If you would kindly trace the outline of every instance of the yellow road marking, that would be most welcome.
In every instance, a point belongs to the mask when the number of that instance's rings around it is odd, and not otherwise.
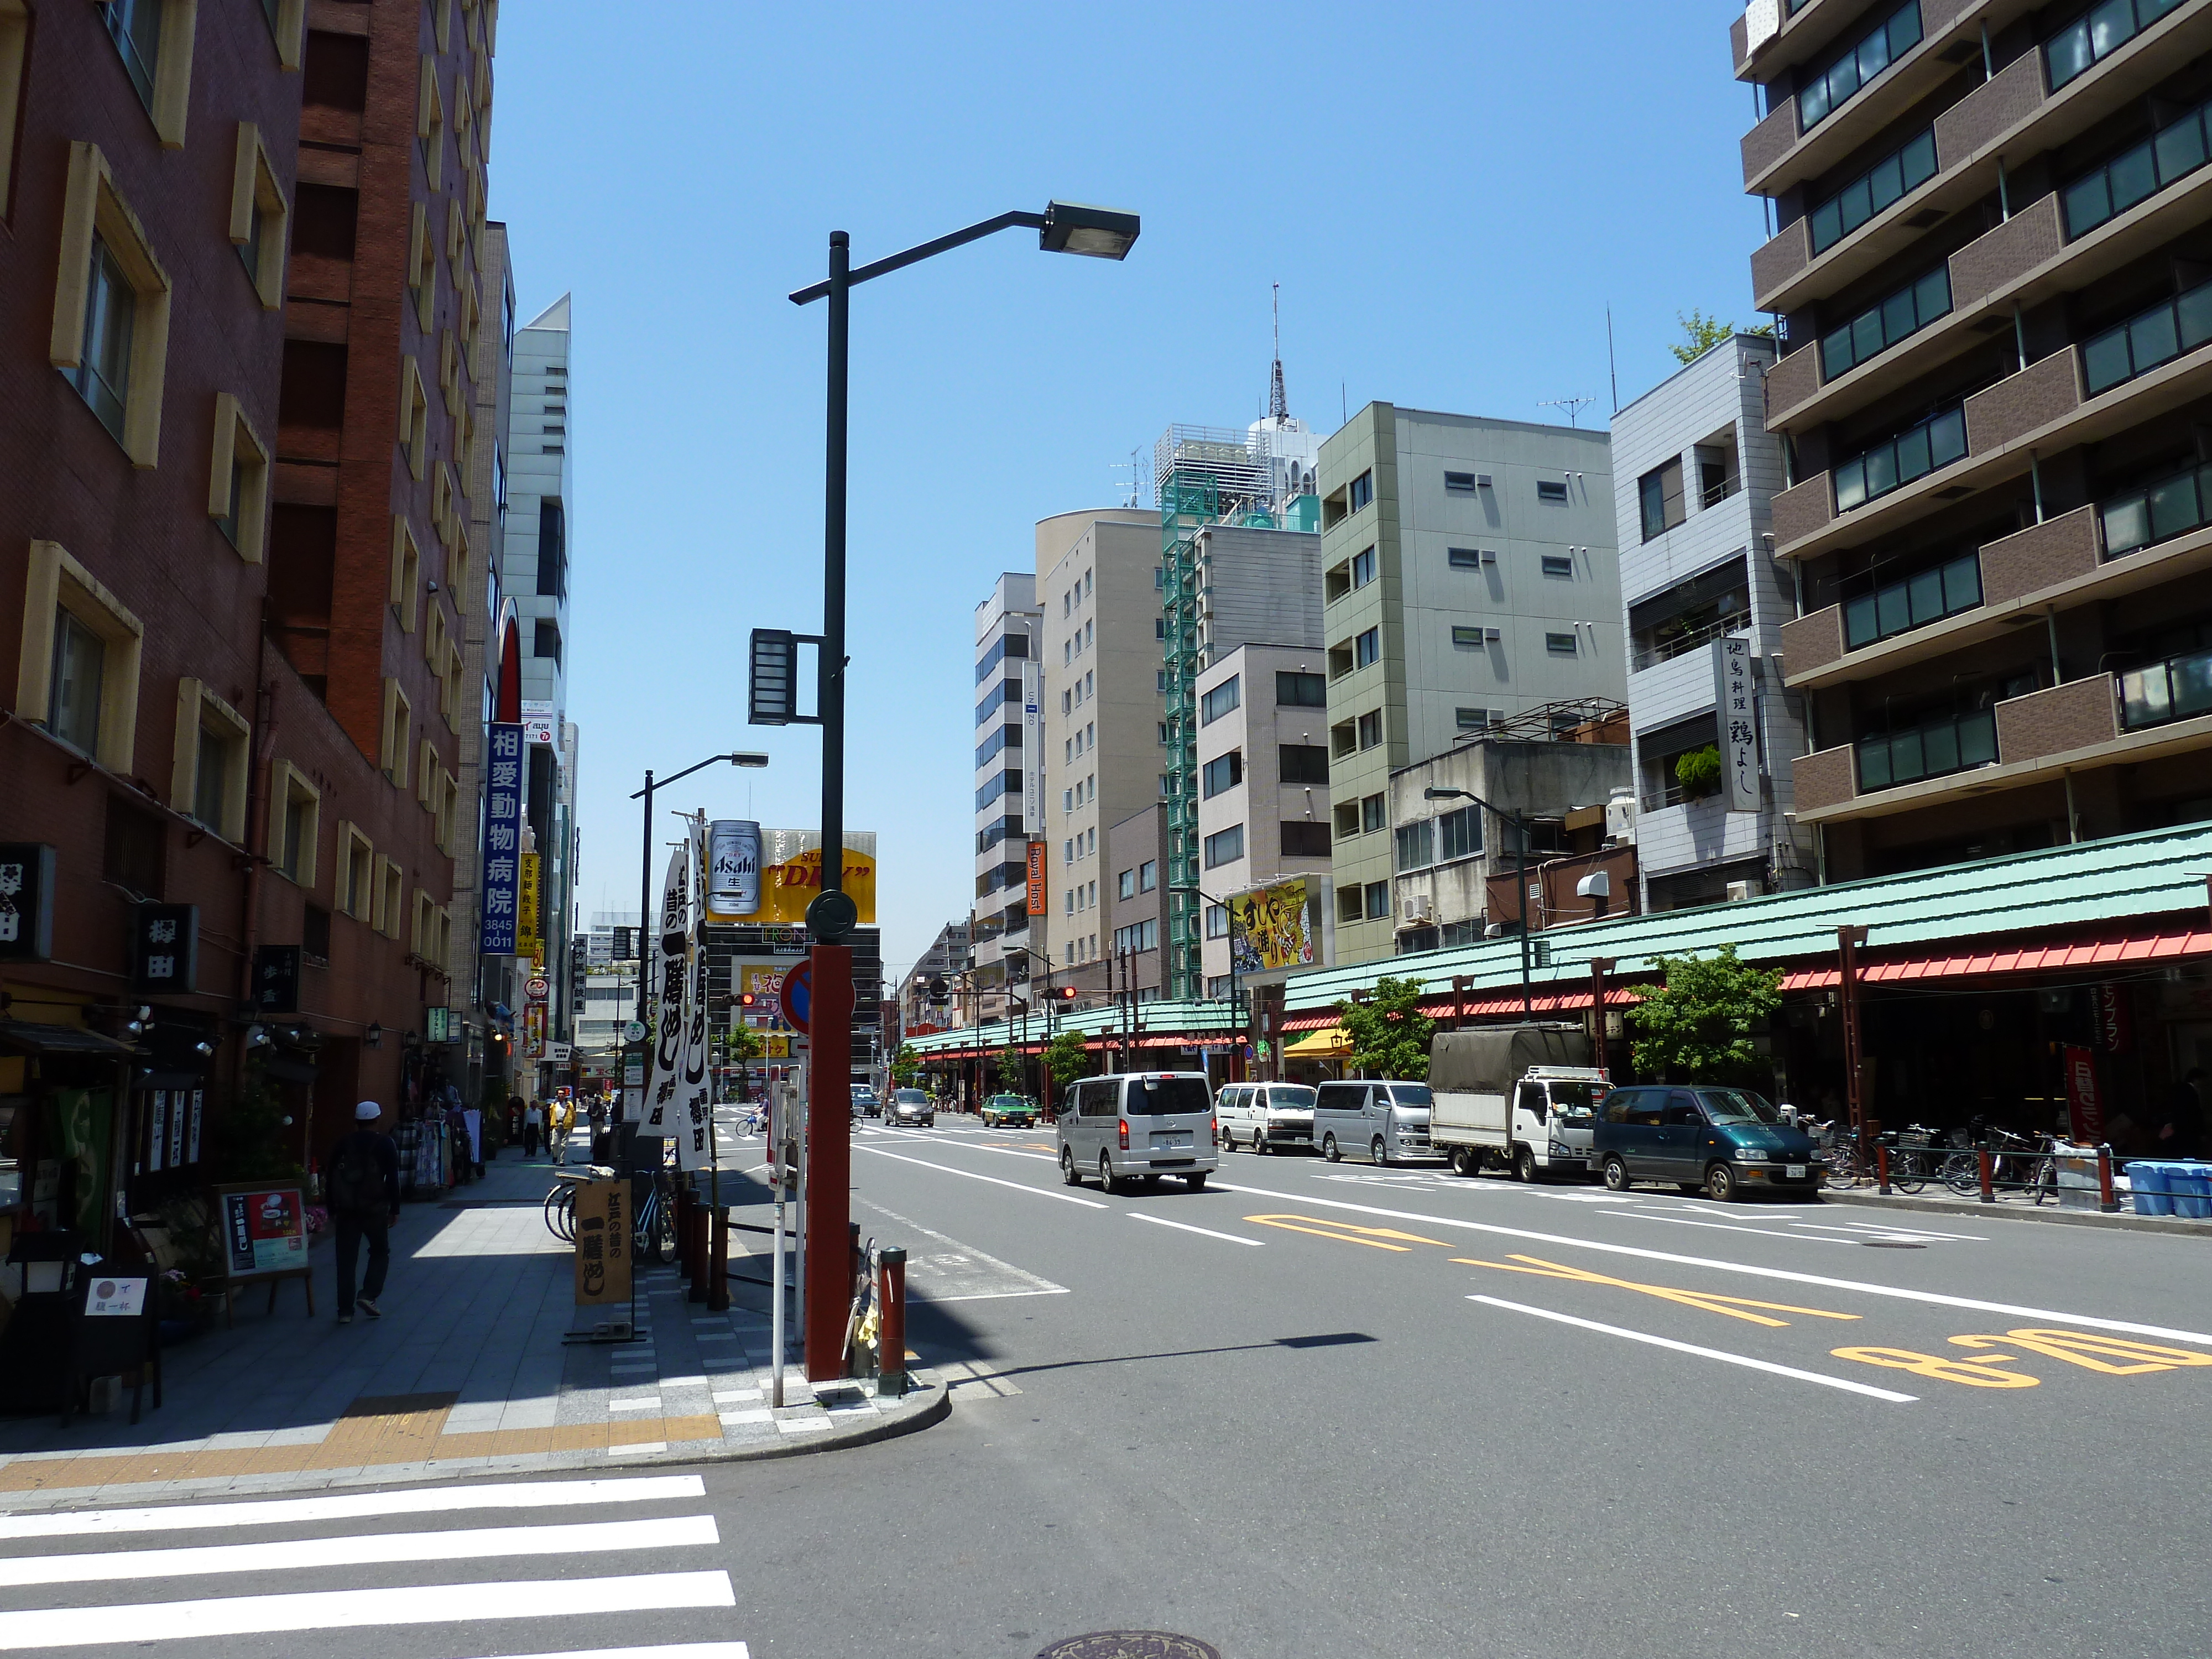
[[[1341,1242],[1362,1244],[1400,1253],[1407,1253],[1407,1244],[1383,1242],[1390,1239],[1448,1249],[1443,1242],[1389,1229],[1361,1227],[1351,1224],[1297,1215],[1254,1215],[1244,1218],[1247,1221],[1310,1234]]]
[[[1975,1387],[1999,1389],[2021,1389],[2039,1386],[2039,1379],[2023,1374],[2005,1372],[1991,1369],[1995,1365],[2016,1360],[2018,1355],[1992,1356],[1972,1361],[1964,1361],[1898,1348],[1875,1347],[1843,1347],[1831,1351],[1835,1357]]]
[[[1451,1258],[1454,1262],[1629,1290],[1770,1328],[1786,1327],[1790,1322],[1747,1310],[1759,1309],[1850,1322],[1862,1316],[1631,1281],[1517,1254],[1508,1261],[1500,1262],[1467,1258]]]
[[[2118,1376],[2145,1374],[2185,1367],[2212,1366],[2212,1355],[2112,1337],[2066,1330],[2029,1328],[2008,1332],[2003,1338],[1988,1335],[1960,1335],[1949,1338],[1951,1344],[1972,1349],[2016,1346],[2101,1374]]]

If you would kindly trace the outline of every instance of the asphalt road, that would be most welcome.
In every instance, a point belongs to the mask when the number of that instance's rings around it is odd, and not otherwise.
[[[1706,1656],[1723,1649],[1822,1659],[1896,1655],[2192,1656],[2211,1651],[2212,1249],[2203,1241],[1988,1219],[1898,1224],[1863,1208],[1767,1202],[1723,1206],[1650,1187],[1632,1194],[1238,1153],[1202,1194],[1176,1183],[1123,1197],[1060,1185],[1049,1132],[988,1132],[945,1118],[935,1130],[866,1129],[855,1143],[855,1212],[868,1233],[911,1249],[911,1346],[961,1376],[951,1421],[900,1442],[785,1462],[608,1475],[609,1486],[363,1496],[374,1512],[256,1516],[204,1504],[184,1516],[61,1534],[0,1517],[0,1651],[263,1656],[442,1659],[743,1643],[750,1656],[1025,1656],[1087,1631],[1161,1629],[1203,1638],[1227,1656]],[[738,1659],[728,1645],[680,1659]]]

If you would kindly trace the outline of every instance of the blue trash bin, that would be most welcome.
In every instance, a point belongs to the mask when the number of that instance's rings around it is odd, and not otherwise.
[[[2146,1216],[2172,1216],[2174,1212],[2174,1202],[2168,1182],[2168,1165],[2159,1161],[2136,1160],[2126,1166],[2136,1214]]]
[[[2164,1166],[2173,1213],[2179,1218],[2212,1219],[2212,1164],[2193,1161],[2169,1163]]]

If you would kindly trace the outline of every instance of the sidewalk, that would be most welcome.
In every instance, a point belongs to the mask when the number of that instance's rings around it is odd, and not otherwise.
[[[128,1426],[128,1404],[60,1429],[56,1415],[0,1419],[0,1510],[75,1502],[154,1501],[190,1494],[306,1490],[350,1483],[779,1455],[865,1443],[927,1426],[949,1410],[944,1381],[920,1371],[902,1400],[876,1401],[857,1384],[815,1395],[794,1366],[785,1369],[786,1408],[767,1406],[770,1329],[765,1287],[733,1281],[731,1312],[715,1316],[688,1300],[677,1268],[641,1270],[636,1292],[639,1340],[622,1345],[563,1344],[574,1317],[570,1250],[547,1232],[540,1211],[553,1166],[510,1154],[441,1202],[408,1205],[392,1234],[392,1265],[380,1319],[336,1323],[334,1272],[328,1249],[315,1253],[316,1315],[307,1316],[297,1283],[282,1285],[273,1316],[259,1290],[239,1299],[235,1329],[213,1328],[164,1352],[164,1407],[154,1410],[149,1387],[138,1426]],[[766,1199],[762,1185],[725,1173],[724,1197]],[[757,1236],[732,1232],[733,1266],[740,1251]],[[744,1270],[765,1281],[766,1262]]]
[[[1930,1181],[1923,1194],[1909,1194],[1895,1191],[1885,1196],[1871,1186],[1848,1189],[1824,1188],[1820,1195],[1824,1201],[1924,1214],[2041,1222],[2129,1231],[2212,1238],[2212,1220],[2140,1216],[2128,1207],[2110,1215],[2093,1209],[2066,1208],[2051,1201],[2038,1206],[2022,1193],[2000,1193],[1992,1204],[1953,1194],[1939,1182]]]

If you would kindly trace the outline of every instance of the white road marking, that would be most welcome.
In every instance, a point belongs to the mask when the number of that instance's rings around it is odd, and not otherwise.
[[[1263,1241],[1248,1238],[1169,1219],[1144,1212],[1130,1211],[1126,1212],[1131,1218],[1202,1236],[1221,1241],[1256,1248],[1263,1247]]]
[[[720,1534],[711,1515],[693,1517],[410,1532],[179,1548],[25,1557],[0,1561],[0,1587],[126,1581],[137,1578],[304,1569],[464,1559],[508,1552],[556,1553],[621,1547],[650,1549],[718,1543]]]
[[[696,1475],[460,1486],[212,1504],[188,1503],[161,1506],[0,1517],[0,1539],[205,1529],[223,1527],[285,1525],[478,1509],[540,1509],[592,1504],[651,1502],[703,1497],[703,1480]]]
[[[1879,1233],[1968,1242],[1988,1242],[1986,1236],[1966,1235],[1919,1228],[1910,1228],[1891,1224],[1881,1224],[1861,1222],[1844,1224],[1855,1229]]]
[[[742,1642],[710,1642],[571,1651],[563,1653],[518,1656],[515,1659],[750,1659],[747,1644]]]
[[[1605,1210],[1597,1213],[1752,1234],[1770,1238],[1786,1238],[1799,1242],[1812,1242],[1838,1244],[1849,1242],[1842,1239],[1802,1236],[1790,1231],[1624,1210]]]
[[[1095,1209],[1106,1209],[1112,1206],[1097,1201],[1068,1194],[1006,1180],[888,1152],[874,1146],[860,1146],[859,1150],[926,1168],[1007,1188],[1035,1196],[1041,1196]]]
[[[545,1577],[522,1581],[424,1585],[0,1613],[0,1650],[34,1650],[176,1639],[331,1629],[356,1630],[386,1625],[412,1625],[736,1606],[733,1589],[726,1571],[572,1579]]]
[[[2173,1340],[2212,1347],[2212,1334],[1843,1279],[1781,1268],[1766,1267],[1449,1217],[1445,1217],[1221,1182],[1222,1189],[1258,1197],[1335,1208],[1386,1218],[1693,1267],[1790,1283],[1805,1284],[1933,1305],[2065,1322],[2126,1334]]]
[[[608,1409],[613,1412],[659,1410],[661,1406],[661,1400],[657,1396],[642,1397],[608,1401]]]
[[[909,1286],[932,1303],[991,1299],[1071,1293],[1068,1288],[1038,1276],[865,1199],[857,1201],[896,1223],[948,1248],[945,1251],[909,1255],[908,1274]]]
[[[1470,1301],[1634,1341],[1896,1403],[1912,1403],[1917,1397],[1859,1382],[1630,1329],[1487,1296],[1472,1295]]]

